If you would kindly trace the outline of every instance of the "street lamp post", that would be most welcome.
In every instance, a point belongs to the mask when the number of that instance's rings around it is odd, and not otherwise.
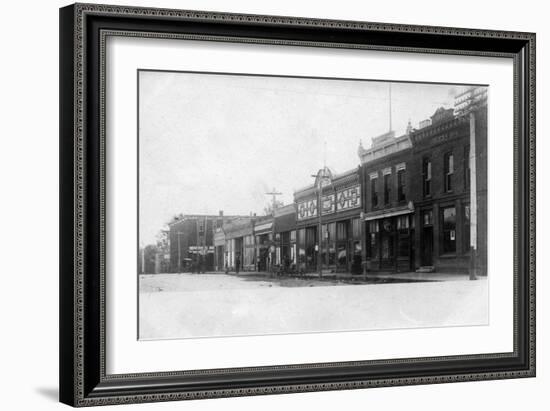
[[[323,210],[322,199],[322,189],[325,182],[330,182],[332,176],[330,170],[325,166],[319,170],[317,174],[311,176],[316,178],[317,194],[317,214],[318,218],[317,239],[317,263],[319,278],[323,277],[322,276],[322,255],[321,251],[322,247],[322,214]]]

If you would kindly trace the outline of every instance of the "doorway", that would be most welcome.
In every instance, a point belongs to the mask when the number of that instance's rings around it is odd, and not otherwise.
[[[422,241],[422,266],[433,266],[433,226],[423,226]]]

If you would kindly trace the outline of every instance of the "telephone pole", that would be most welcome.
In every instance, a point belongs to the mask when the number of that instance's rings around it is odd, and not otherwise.
[[[278,195],[282,195],[282,192],[278,192],[274,187],[271,191],[272,192],[267,192],[266,195],[271,195],[272,197],[272,208],[271,213],[273,218],[272,227],[272,243],[270,246],[270,253],[271,257],[270,268],[271,272],[273,270],[274,254],[276,253],[275,236],[275,209],[277,205],[277,201],[276,199]],[[271,247],[273,247],[273,251],[271,253]]]
[[[264,193],[267,195],[271,195],[272,197],[272,214],[273,214],[276,207],[277,201],[276,199],[278,195],[282,195],[282,192],[278,192],[274,187],[270,192]]]

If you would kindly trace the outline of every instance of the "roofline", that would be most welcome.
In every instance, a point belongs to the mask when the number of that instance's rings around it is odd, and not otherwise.
[[[203,217],[215,219],[234,218],[248,218],[251,216],[245,215],[221,215],[221,216],[217,214],[216,215],[212,214],[188,214],[181,216],[183,217],[177,220],[166,224],[169,226],[182,222],[186,220],[195,218],[199,217]]]
[[[362,165],[358,165],[353,168],[341,173],[335,174],[332,179],[331,183],[332,185],[334,181],[355,173],[358,173]],[[308,190],[312,189],[316,189],[315,184],[310,184],[310,185],[302,187],[294,191],[293,195],[299,194]]]

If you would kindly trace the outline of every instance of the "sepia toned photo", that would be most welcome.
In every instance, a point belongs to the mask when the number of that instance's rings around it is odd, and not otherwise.
[[[489,317],[487,258],[488,239],[487,220],[487,119],[488,87],[484,85],[431,83],[151,70],[138,70],[138,307],[138,339],[146,340],[488,325]]]

